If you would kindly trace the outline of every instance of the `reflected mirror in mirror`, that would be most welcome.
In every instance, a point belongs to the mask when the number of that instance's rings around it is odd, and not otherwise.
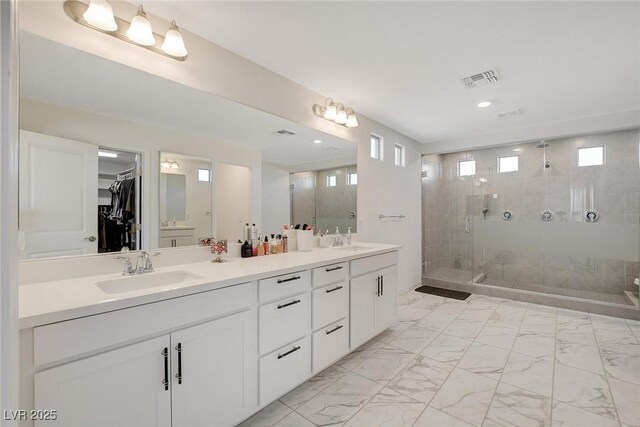
[[[321,233],[335,233],[337,226],[340,233],[345,233],[350,227],[352,232],[356,233],[357,216],[356,212],[357,202],[357,165],[348,166],[310,171],[291,173],[290,177],[291,199],[291,216],[293,224],[310,224]]]
[[[208,159],[168,152],[160,152],[159,203],[160,233],[160,247],[168,247],[191,246],[196,244],[200,238],[212,237],[212,183],[211,177],[212,161]]]

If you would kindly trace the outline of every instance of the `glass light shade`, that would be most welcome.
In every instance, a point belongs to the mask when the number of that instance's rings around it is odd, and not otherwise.
[[[350,113],[348,117],[345,126],[351,128],[359,126],[356,115],[354,113]]]
[[[105,0],[91,0],[91,1],[87,9],[83,15],[84,20],[91,25],[105,31],[111,32],[117,30],[117,24],[116,24],[111,5]]]
[[[343,109],[341,109],[337,114],[335,119],[335,123],[342,124],[346,124],[347,122],[347,115],[345,110]]]
[[[179,57],[183,57],[187,56],[187,52],[182,35],[179,30],[174,20],[169,30],[167,31],[164,42],[162,46],[162,50],[166,53],[173,56]]]
[[[335,119],[337,114],[337,110],[335,105],[332,101],[326,109],[323,117],[328,120],[333,120]]]
[[[153,46],[156,42],[155,38],[152,31],[150,23],[141,5],[138,9],[137,15],[133,18],[126,34],[129,39],[138,44],[145,46]]]

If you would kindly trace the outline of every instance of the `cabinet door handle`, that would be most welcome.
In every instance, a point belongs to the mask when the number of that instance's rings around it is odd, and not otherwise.
[[[178,371],[176,375],[177,381],[178,379],[178,384],[182,384],[182,358],[181,354],[182,352],[182,348],[181,343],[178,343],[176,347],[175,348],[177,352],[178,360]]]
[[[298,346],[294,346],[292,349],[282,354],[278,354],[277,358],[279,359],[283,358],[300,349],[302,347]]]
[[[327,330],[326,333],[328,335],[339,330],[339,329],[343,328],[343,325],[337,325],[336,327],[330,330]]]
[[[297,280],[301,278],[300,276],[292,276],[292,277],[285,279],[278,279],[277,282],[278,284],[283,283],[284,283]]]
[[[278,304],[277,309],[281,309],[287,307],[301,302],[301,300],[294,300],[290,302],[285,304],[279,305]]]
[[[332,289],[329,289],[324,292],[329,293],[342,289],[343,289],[343,286],[339,285]]]
[[[384,292],[384,277],[383,275],[379,277],[382,279],[380,280],[381,284],[381,290],[380,295],[383,296]]]
[[[162,354],[164,361],[164,377],[162,381],[163,386],[165,391],[169,391],[169,362],[168,358],[169,356],[168,349],[169,348],[165,347],[161,354]]]
[[[380,276],[378,276],[377,279],[377,295],[379,298],[380,294]]]
[[[343,268],[343,266],[339,266],[341,265],[331,268],[326,268],[325,271],[327,272],[331,272],[339,270]]]

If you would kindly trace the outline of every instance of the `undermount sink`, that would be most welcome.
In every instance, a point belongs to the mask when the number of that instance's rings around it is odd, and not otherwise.
[[[138,275],[126,276],[121,278],[97,282],[96,285],[103,291],[108,294],[112,294],[164,286],[175,285],[193,280],[202,278],[202,277],[186,271],[170,271],[168,272],[161,272],[149,273]]]
[[[372,249],[371,248],[367,246],[355,245],[349,245],[345,246],[340,246],[333,248],[335,249],[345,251],[349,251],[354,252],[363,250]]]

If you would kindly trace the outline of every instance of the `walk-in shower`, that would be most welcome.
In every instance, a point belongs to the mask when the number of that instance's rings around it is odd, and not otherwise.
[[[585,304],[611,314],[638,313],[638,285],[640,253],[640,131],[628,131],[585,136],[444,154],[424,155],[422,162],[423,236],[423,280],[437,286],[449,284],[451,288],[490,291],[495,295],[517,295],[562,306],[589,309]]]

